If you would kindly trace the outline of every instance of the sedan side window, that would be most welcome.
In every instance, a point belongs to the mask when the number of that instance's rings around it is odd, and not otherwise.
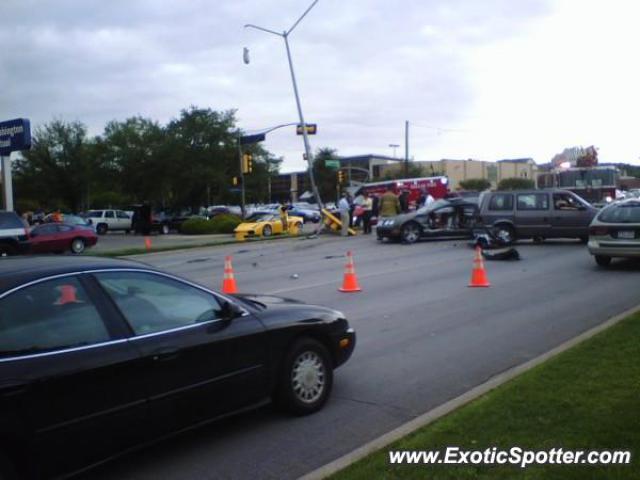
[[[215,296],[192,286],[157,274],[142,272],[108,272],[95,275],[99,282],[115,302],[136,335],[141,335],[188,326],[221,318],[221,306]]]
[[[11,357],[88,345],[109,341],[111,337],[99,313],[76,277],[64,277],[57,279],[38,283],[19,290],[0,300],[0,357]]]

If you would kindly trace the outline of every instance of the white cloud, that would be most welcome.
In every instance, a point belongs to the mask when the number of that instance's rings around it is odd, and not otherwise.
[[[638,8],[633,1],[563,0],[488,0],[482,3],[471,0],[405,0],[400,4],[383,0],[321,0],[291,36],[291,46],[306,120],[319,123],[319,134],[311,140],[314,147],[330,146],[345,154],[372,153],[391,154],[390,143],[404,144],[404,120],[411,121],[411,153],[416,159],[533,157],[542,162],[567,146],[593,144],[600,147],[601,159],[634,162],[640,153],[635,127],[640,97],[636,93],[640,78],[634,50],[639,41],[637,28]],[[311,2],[304,0],[265,2],[254,0],[183,0],[177,9],[175,3],[152,0],[5,0],[0,7],[0,41],[5,51],[0,68],[0,108],[6,117],[27,116],[37,125],[57,117],[86,122],[92,133],[100,133],[106,122],[139,114],[165,123],[191,104],[222,110],[237,108],[240,127],[250,130],[294,121],[298,118],[282,38],[242,28],[245,23],[254,23],[279,31],[289,27]],[[272,132],[264,145],[276,155],[286,157],[284,170],[304,168],[302,141],[290,128]],[[251,65],[242,64],[243,46],[251,48]]]

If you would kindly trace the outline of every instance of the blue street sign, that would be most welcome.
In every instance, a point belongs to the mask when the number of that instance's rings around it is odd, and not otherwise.
[[[1,122],[0,123],[0,156],[9,156],[11,152],[26,150],[30,149],[31,145],[30,123],[28,119],[15,119]]]

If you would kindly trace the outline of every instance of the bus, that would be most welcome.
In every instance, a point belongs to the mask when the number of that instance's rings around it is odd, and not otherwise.
[[[551,172],[540,173],[537,178],[538,188],[542,189],[547,188],[559,188],[569,190],[575,193],[587,201],[593,204],[602,204],[607,203],[616,198],[616,192],[620,187],[620,172],[616,167],[610,166],[597,166],[593,167],[577,167],[564,169]]]

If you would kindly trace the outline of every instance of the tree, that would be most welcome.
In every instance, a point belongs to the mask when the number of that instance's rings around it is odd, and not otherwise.
[[[340,160],[336,150],[328,147],[324,147],[319,149],[318,149],[314,157],[313,167],[315,179],[319,192],[321,198],[325,201],[328,199],[335,199],[337,195],[337,170],[326,166],[326,161],[335,160]]]
[[[522,190],[531,189],[535,188],[535,182],[531,179],[513,177],[515,178],[506,178],[501,180],[498,184],[498,190]]]
[[[97,154],[102,157],[105,168],[103,181],[93,196],[102,199],[129,199],[135,202],[151,201],[156,202],[164,200],[165,194],[170,188],[170,173],[166,158],[161,155],[165,142],[165,132],[161,126],[151,120],[140,117],[133,117],[121,122],[113,121],[106,125],[103,137],[96,138]]]
[[[472,178],[459,182],[460,187],[465,190],[474,191],[483,191],[488,189],[491,187],[491,183],[489,180],[481,178]]]
[[[68,123],[61,120],[55,120],[35,130],[32,142],[32,149],[27,151],[14,163],[16,195],[20,200],[29,199],[46,208],[59,208],[75,212],[88,207],[91,187],[100,177],[102,166],[95,155],[96,147],[94,141],[87,138],[87,129],[81,122]]]

